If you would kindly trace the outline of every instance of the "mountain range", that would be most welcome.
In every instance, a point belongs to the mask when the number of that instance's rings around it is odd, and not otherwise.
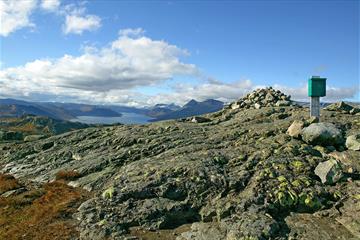
[[[217,111],[223,108],[224,104],[223,102],[211,99],[200,102],[193,100],[190,101],[182,107],[174,104],[157,104],[151,107],[141,108],[112,105],[96,105],[72,103],[48,102],[31,102],[13,99],[0,99],[0,117],[18,117],[29,114],[33,115],[50,117],[50,118],[62,120],[69,120],[77,118],[79,116],[115,117],[121,117],[123,113],[132,113],[144,115],[153,118],[151,121],[155,121],[181,118],[213,112]]]

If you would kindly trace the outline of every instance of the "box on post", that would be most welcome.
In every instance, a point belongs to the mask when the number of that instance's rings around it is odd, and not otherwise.
[[[326,78],[321,78],[317,76],[312,76],[308,81],[308,96],[311,97],[322,97],[326,96]]]

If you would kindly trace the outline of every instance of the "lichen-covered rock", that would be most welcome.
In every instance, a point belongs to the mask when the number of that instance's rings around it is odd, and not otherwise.
[[[324,162],[319,163],[317,167],[315,169],[315,174],[320,178],[322,183],[327,184],[333,184],[337,182],[341,179],[343,175],[341,165],[337,161],[332,159]]]
[[[352,135],[347,137],[346,142],[346,147],[351,150],[360,151],[360,134],[355,134],[357,135]]]
[[[331,146],[335,146],[340,145],[344,143],[344,140],[341,132],[334,124],[330,123],[315,123],[303,129],[301,134],[304,141],[310,144],[314,145]]]
[[[342,101],[341,102],[335,103],[330,105],[325,108],[325,110],[332,111],[337,111],[346,113],[350,113],[350,112],[353,108],[354,107]]]

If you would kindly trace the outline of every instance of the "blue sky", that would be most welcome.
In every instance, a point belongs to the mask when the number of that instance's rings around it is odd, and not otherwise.
[[[67,101],[122,104],[140,106],[163,102],[174,102],[181,104],[193,98],[200,100],[211,98],[230,101],[259,86],[275,86],[299,99],[306,99],[306,83],[309,76],[320,75],[328,78],[328,100],[348,99],[359,101],[359,1],[306,0],[301,1],[110,1],[20,0],[16,1],[2,1],[1,52],[0,97],[11,97],[44,101]],[[33,2],[14,18],[12,8],[18,7],[15,2]],[[5,23],[13,18],[20,19],[20,27]],[[119,44],[116,48],[112,47],[115,42]],[[117,58],[112,63],[110,56]],[[137,47],[141,44],[141,52]]]

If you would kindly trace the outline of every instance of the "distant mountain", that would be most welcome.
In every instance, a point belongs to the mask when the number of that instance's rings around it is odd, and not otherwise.
[[[220,101],[212,99],[209,99],[202,102],[199,102],[193,99],[192,99],[181,108],[174,111],[169,111],[169,112],[162,115],[160,115],[153,120],[151,121],[156,121],[172,119],[177,119],[192,116],[204,114],[218,111],[222,109],[224,105],[224,103]]]
[[[118,112],[105,107],[94,105],[85,104],[69,103],[60,103],[56,102],[52,103],[47,102],[45,103],[37,103],[43,106],[49,106],[61,109],[64,109],[69,113],[74,116],[93,116],[112,117],[120,117],[121,113]]]
[[[114,117],[118,117],[122,116],[122,113],[132,113],[144,115],[155,119],[150,121],[156,121],[181,118],[209,113],[217,111],[223,108],[224,104],[223,102],[211,99],[201,102],[195,100],[191,100],[182,107],[175,104],[157,104],[151,107],[144,108],[110,105],[95,105],[71,103],[47,102],[30,102],[13,99],[0,99],[0,117],[19,117],[30,114],[38,116],[46,116],[54,119],[63,120],[70,120],[80,116]]]
[[[169,114],[180,109],[181,109],[181,107],[177,105],[173,104],[156,104],[156,105],[148,109],[145,114],[150,117],[155,118],[159,118],[161,117]]]
[[[0,99],[0,117],[18,117],[29,114],[40,116],[45,116],[56,119],[63,120],[68,120],[76,118],[78,116],[92,116],[115,117],[120,117],[121,113],[118,112],[111,109],[93,105],[81,104],[68,103],[34,102],[28,102],[20,100],[10,99]]]
[[[75,117],[69,113],[61,109],[50,109],[35,104],[31,105],[30,103],[22,104],[17,103],[15,104],[2,104],[0,99],[0,117],[19,117],[21,116],[30,114],[40,116],[45,116],[50,117],[56,119],[71,119]]]

